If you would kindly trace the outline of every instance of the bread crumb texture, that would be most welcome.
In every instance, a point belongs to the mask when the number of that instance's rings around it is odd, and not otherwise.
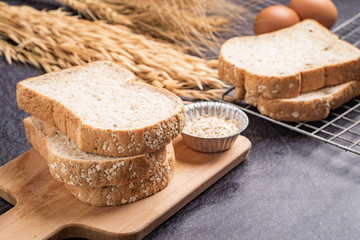
[[[86,152],[115,157],[130,156],[156,151],[170,143],[183,129],[185,122],[184,104],[179,97],[164,89],[151,86],[147,84],[134,81],[135,77],[132,73],[119,67],[114,63],[107,61],[101,61],[46,74],[41,76],[24,80],[17,84],[17,98],[19,107],[36,117],[59,128],[63,133],[69,136],[80,149]]]

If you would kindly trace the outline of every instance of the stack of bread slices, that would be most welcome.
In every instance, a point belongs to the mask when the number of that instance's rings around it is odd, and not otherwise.
[[[340,106],[360,94],[360,49],[344,41],[340,40],[337,36],[314,20],[307,19],[288,28],[269,33],[256,36],[237,37],[230,39],[223,44],[219,57],[219,75],[222,80],[235,86],[235,98],[239,100],[243,99],[248,103],[256,106],[261,113],[277,120],[284,121],[313,121],[325,119],[331,110]]]
[[[185,124],[184,104],[180,98],[166,90],[135,81],[133,74],[108,61],[102,61],[67,69],[24,80],[17,84],[17,99],[19,107],[32,115],[24,120],[25,129],[28,140],[38,152],[47,162],[51,175],[56,179],[64,183],[66,189],[81,201],[92,205],[103,206],[119,205],[134,202],[157,193],[168,185],[174,171],[175,158],[172,140],[180,134]]]

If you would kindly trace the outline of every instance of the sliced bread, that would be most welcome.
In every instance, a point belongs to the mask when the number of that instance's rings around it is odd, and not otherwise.
[[[234,85],[236,89],[236,98],[243,99],[246,93],[256,98],[261,97],[270,99],[283,98],[291,98],[296,97],[303,93],[315,91],[326,86],[334,86],[349,81],[360,80],[360,50],[354,46],[344,41],[338,39],[338,37],[320,24],[313,20],[307,19],[290,27],[270,33],[254,36],[237,37],[230,39],[223,44],[220,51],[218,68],[220,77],[223,81]]]
[[[330,87],[326,87],[316,91],[302,94],[295,98],[279,99],[274,99],[258,98],[257,102],[258,104],[257,109],[263,114],[280,121],[315,121],[327,118],[330,111],[339,107],[353,98],[360,95],[360,81],[353,81]]]
[[[108,61],[101,61],[50,73],[21,81],[17,85],[17,100],[20,108],[47,123],[55,126],[65,134],[69,136],[80,149],[86,152],[115,157],[132,156],[155,151],[164,147],[179,135],[185,123],[184,104],[179,97],[164,89],[155,87],[142,83],[134,81],[134,75],[128,71],[121,68],[116,64]]]
[[[148,177],[137,181],[122,185],[98,187],[80,186],[75,186],[64,184],[66,189],[73,194],[76,198],[85,203],[97,206],[111,206],[127,204],[143,199],[161,191],[167,187],[174,173],[175,156],[173,155],[168,155],[165,161],[155,173]]]
[[[23,120],[27,138],[34,148],[47,162],[50,172],[55,179],[73,186],[93,186],[99,187],[113,185],[124,184],[144,178],[154,174],[169,155],[173,155],[173,147],[171,143],[160,149],[154,152],[128,157],[110,157],[87,153],[79,149],[69,137],[54,127],[49,126],[40,120],[34,117],[29,117]]]

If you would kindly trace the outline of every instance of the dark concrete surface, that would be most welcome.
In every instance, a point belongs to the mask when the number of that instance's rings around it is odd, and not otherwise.
[[[310,239],[360,239],[360,156],[295,132],[249,114],[250,122],[249,127],[243,133],[253,144],[250,154],[247,160],[235,168],[148,235],[145,239]],[[0,56],[0,166],[31,148],[25,137],[22,119],[28,115],[17,107],[15,94],[17,81],[42,74],[42,70],[16,63],[10,66]],[[338,25],[360,11],[360,0],[336,0],[335,3],[339,11]],[[15,4],[35,4],[37,8],[54,8],[54,1],[6,1]],[[0,215],[12,206],[0,198]]]

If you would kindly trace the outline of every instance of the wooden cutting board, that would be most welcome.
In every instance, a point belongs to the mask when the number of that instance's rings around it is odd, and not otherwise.
[[[74,198],[71,194],[67,192],[62,184],[53,179],[48,171],[45,161],[32,149],[6,164],[0,168],[0,196],[16,206],[0,216],[0,239],[60,239],[72,237],[81,237],[91,239],[141,239],[233,168],[246,158],[251,147],[250,140],[240,135],[232,148],[225,152],[213,154],[207,154],[194,151],[187,147],[180,137],[174,140],[174,145],[176,157],[176,170],[173,178],[166,189],[150,197],[131,204],[114,207],[97,207],[85,204]]]

